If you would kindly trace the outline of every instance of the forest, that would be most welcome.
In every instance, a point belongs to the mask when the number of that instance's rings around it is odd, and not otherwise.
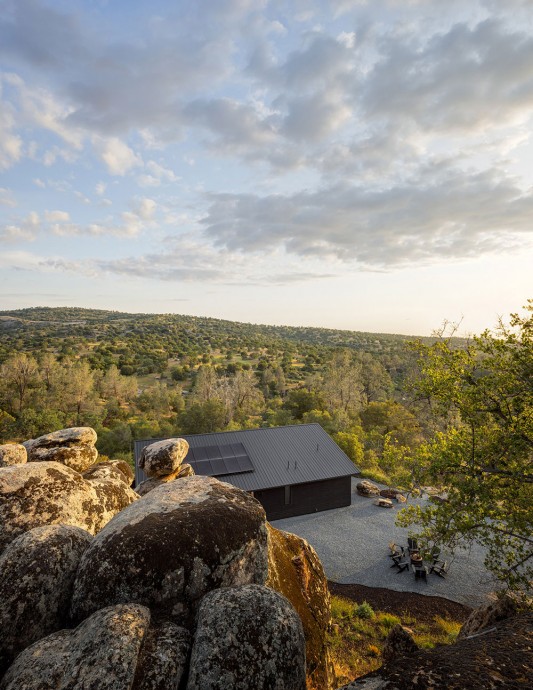
[[[92,425],[97,431],[100,454],[131,459],[132,439],[288,424],[319,422],[362,470],[377,479],[389,480],[391,448],[416,447],[433,427],[423,403],[410,391],[410,383],[417,375],[417,357],[409,337],[396,335],[247,324],[191,316],[135,314],[70,308],[34,308],[0,313],[0,441],[26,439],[69,425]]]

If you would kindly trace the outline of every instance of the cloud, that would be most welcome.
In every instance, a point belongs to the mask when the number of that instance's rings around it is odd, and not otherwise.
[[[315,256],[357,263],[363,267],[386,268],[470,257],[512,249],[531,241],[532,230],[530,220],[533,209],[533,190],[523,191],[513,179],[495,171],[472,173],[454,169],[435,170],[427,169],[421,177],[386,188],[369,188],[343,183],[310,192],[299,192],[292,195],[213,194],[213,201],[203,222],[207,236],[219,246],[232,251],[250,252],[265,251],[281,248],[296,256]]]
[[[7,223],[0,226],[0,242],[9,243],[32,241],[36,239],[40,226],[40,219],[38,214],[34,212],[30,212],[26,217],[20,219],[14,223]]]
[[[137,183],[142,187],[158,187],[163,183],[176,182],[181,179],[174,173],[174,171],[152,160],[151,160],[146,163],[145,168],[147,170],[147,174],[140,175],[137,179]]]
[[[383,117],[398,121],[411,120],[426,131],[478,132],[488,127],[500,128],[532,114],[533,102],[533,37],[522,29],[509,28],[504,20],[492,17],[471,27],[465,23],[456,23],[447,32],[434,35],[427,40],[422,40],[418,37],[388,36],[381,40],[379,47],[380,58],[365,79],[358,97],[367,117]]]
[[[94,137],[93,142],[96,150],[107,166],[108,170],[112,175],[123,176],[134,167],[141,165],[142,161],[132,149],[117,137],[107,138]]]
[[[11,190],[6,188],[0,187],[0,206],[15,207],[17,203]]]
[[[68,212],[59,210],[53,211],[45,211],[45,221],[55,223],[58,222],[67,222],[70,220],[70,216]]]

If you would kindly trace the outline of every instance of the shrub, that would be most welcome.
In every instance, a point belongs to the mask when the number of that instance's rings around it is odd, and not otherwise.
[[[358,606],[355,612],[356,616],[362,619],[369,619],[374,618],[375,614],[373,609],[368,602],[364,601],[363,603]]]

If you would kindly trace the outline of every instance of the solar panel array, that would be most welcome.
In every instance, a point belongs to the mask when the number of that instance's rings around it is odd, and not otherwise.
[[[186,462],[190,463],[196,474],[206,476],[213,476],[218,477],[231,474],[237,474],[254,471],[254,468],[248,455],[242,443],[232,443],[225,445],[190,447],[186,460]]]

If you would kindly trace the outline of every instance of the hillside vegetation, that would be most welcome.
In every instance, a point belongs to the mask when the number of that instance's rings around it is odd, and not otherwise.
[[[416,357],[406,336],[283,326],[253,325],[208,318],[174,315],[135,314],[74,308],[37,308],[0,312],[0,361],[3,373],[0,389],[0,438],[5,441],[42,434],[62,426],[86,424],[97,428],[101,454],[130,457],[132,439],[159,436],[319,421],[358,465],[377,478],[386,479],[392,468],[381,462],[387,444],[411,447],[421,443],[430,421],[422,403],[409,393],[409,381],[417,375]]]

